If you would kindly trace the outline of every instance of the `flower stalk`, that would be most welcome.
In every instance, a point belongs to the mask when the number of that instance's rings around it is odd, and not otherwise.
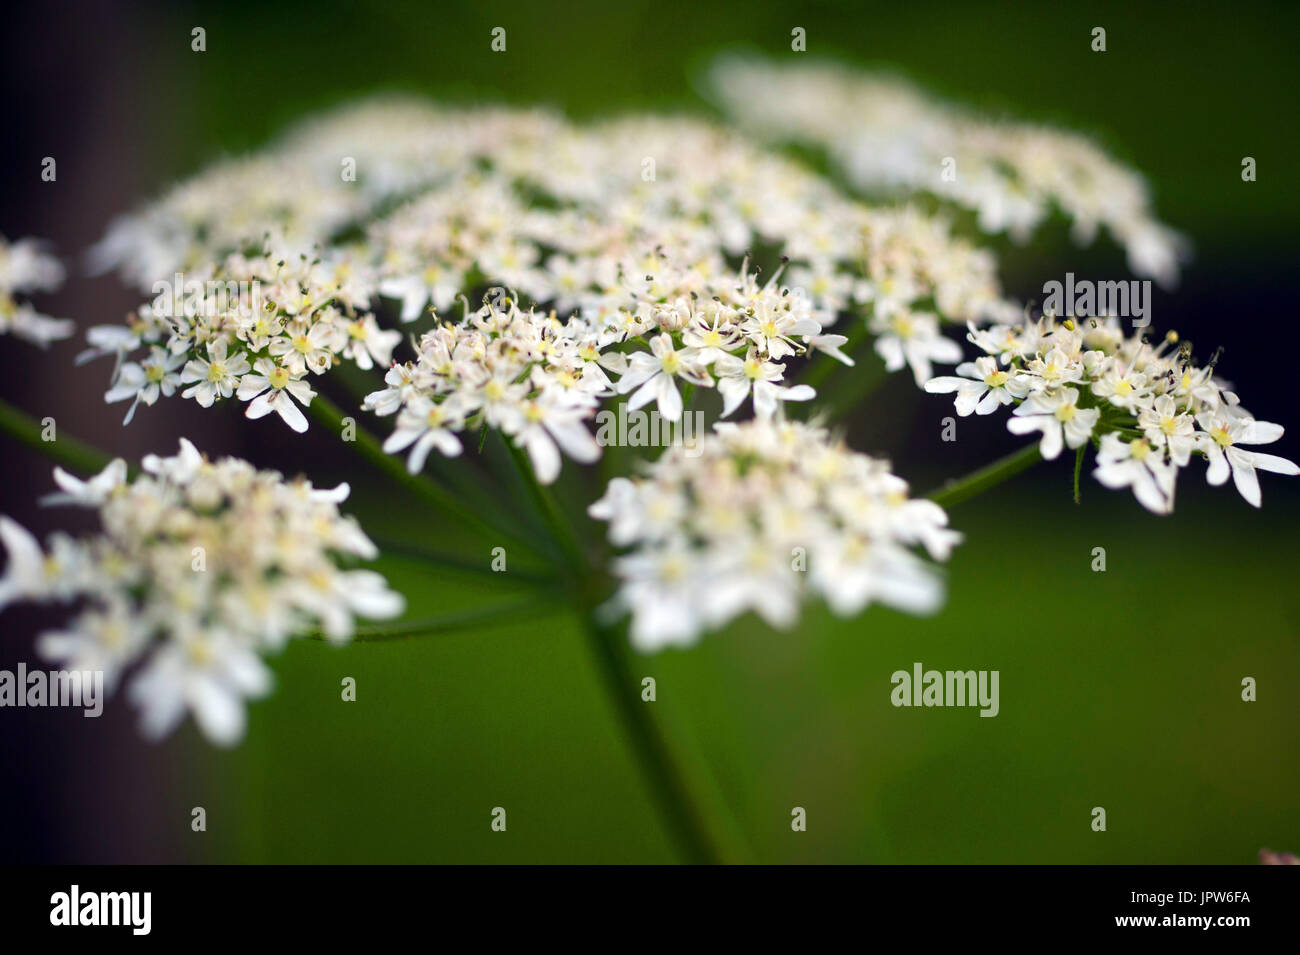
[[[637,691],[638,681],[630,666],[628,642],[621,626],[610,626],[597,621],[594,609],[586,614],[586,634],[612,702],[639,764],[653,791],[662,813],[685,861],[692,864],[713,864],[721,861],[721,856],[670,746],[646,704],[640,701]]]
[[[434,508],[449,514],[468,526],[486,533],[493,539],[504,539],[521,545],[535,554],[537,549],[533,543],[520,536],[517,529],[504,522],[469,509],[448,492],[423,475],[410,473],[401,460],[384,452],[379,441],[366,430],[355,424],[355,441],[346,442],[378,470]],[[337,434],[342,432],[344,425],[342,411],[322,394],[317,392],[309,407],[315,417]]]
[[[49,442],[42,437],[43,427],[41,423],[22,411],[0,400],[0,430],[31,449],[69,469],[84,473],[100,472],[109,462],[110,455],[68,434]]]
[[[518,619],[534,619],[558,608],[556,602],[534,598],[495,604],[442,615],[401,622],[393,625],[358,626],[351,642],[384,642],[457,632],[482,624],[503,623]],[[324,635],[314,634],[312,639],[325,640]]]
[[[947,509],[972,498],[987,490],[1000,484],[1026,470],[1042,459],[1038,444],[1033,444],[1005,456],[962,478],[951,480],[929,495],[929,499]]]

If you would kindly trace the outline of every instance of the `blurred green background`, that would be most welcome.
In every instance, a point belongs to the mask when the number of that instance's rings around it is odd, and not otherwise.
[[[968,539],[949,565],[950,597],[943,613],[923,621],[876,609],[849,621],[811,607],[798,630],[778,634],[748,619],[690,649],[640,659],[639,671],[658,680],[656,710],[731,858],[767,862],[976,862],[1251,863],[1260,847],[1300,849],[1299,605],[1294,547],[1300,496],[1292,482],[1266,475],[1263,512],[1254,512],[1229,489],[1205,490],[1197,467],[1185,476],[1177,515],[1161,520],[1089,481],[1080,507],[1069,501],[1069,465],[1062,461],[1022,476],[951,514]],[[551,103],[580,118],[633,108],[707,111],[693,84],[709,53],[742,46],[788,57],[791,28],[807,29],[809,53],[895,68],[935,91],[986,110],[1088,130],[1151,178],[1161,218],[1191,235],[1198,255],[1179,291],[1156,297],[1156,322],[1226,346],[1223,369],[1258,416],[1295,427],[1292,364],[1267,361],[1291,326],[1298,195],[1294,187],[1297,6],[1236,4],[1219,10],[1003,4],[675,4],[631,1],[614,4],[228,3],[121,8],[111,22],[119,45],[105,54],[95,19],[54,22],[30,10],[15,28],[43,35],[51,73],[81,53],[107,59],[107,80],[93,92],[66,81],[45,91],[45,110],[79,110],[78,133],[113,157],[114,185],[80,218],[64,208],[65,245],[94,238],[105,219],[219,155],[253,147],[304,111],[391,87],[456,99]],[[40,818],[54,858],[263,862],[670,862],[679,857],[622,734],[575,617],[561,611],[447,635],[341,648],[302,642],[273,662],[280,681],[274,697],[251,708],[248,740],[234,752],[215,752],[189,727],[139,762],[101,759]],[[849,426],[855,448],[888,455],[919,492],[1013,448],[998,421],[962,421],[955,445],[939,441],[939,420],[951,406],[895,377]],[[931,669],[999,669],[1002,711],[892,708],[889,675],[918,661]],[[1047,275],[1122,268],[1122,253],[1108,240],[1076,251],[1059,222],[1022,249],[996,239],[1009,289],[1027,299]],[[381,565],[420,617],[505,599],[506,583],[443,579],[405,558],[386,557]],[[320,454],[309,465],[318,483],[344,475],[357,486],[354,508],[374,534],[456,544],[447,529],[412,532],[419,515]],[[213,427],[214,414],[180,411],[147,440],[151,450]],[[223,437],[260,464],[284,466],[296,452],[238,435],[242,418]],[[103,722],[126,753],[140,748],[121,714]],[[18,216],[39,233],[46,209],[34,199]],[[109,825],[145,836],[126,846],[101,834]],[[208,52],[189,53],[189,29],[205,26]],[[488,52],[492,27],[508,29],[508,52]],[[193,805],[207,808],[208,832],[188,831]],[[1257,158],[1259,182],[1240,182],[1240,159]],[[1089,51],[1091,27],[1107,28],[1108,52]],[[808,831],[791,832],[791,807],[807,808]],[[494,806],[507,808],[508,832],[488,828]],[[1258,679],[1258,702],[1241,702],[1240,681]],[[1090,830],[1092,807],[1106,807],[1108,831]],[[340,680],[357,679],[357,702],[340,701]],[[102,444],[119,442],[115,412],[108,412]],[[1097,546],[1107,548],[1107,572],[1089,569]],[[85,120],[89,95],[108,119]],[[1291,436],[1275,450],[1296,458]]]

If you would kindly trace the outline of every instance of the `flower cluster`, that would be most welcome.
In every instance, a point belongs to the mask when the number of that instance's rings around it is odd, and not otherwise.
[[[138,666],[127,692],[142,711],[143,731],[154,738],[170,732],[190,710],[207,737],[227,745],[243,736],[245,699],[263,696],[271,687],[271,674],[259,655],[317,630],[331,640],[345,641],[354,633],[354,615],[384,619],[401,614],[405,601],[373,570],[339,568],[339,558],[374,558],[378,551],[353,519],[337,511],[350,488],[316,489],[306,480],[286,481],[282,475],[231,457],[211,463],[184,439],[178,456],[144,458],[144,475],[129,481],[125,462],[116,459],[100,474],[83,482],[56,468],[55,479],[62,491],[46,500],[98,510],[103,533],[83,539],[54,534],[45,553],[24,527],[0,515],[0,536],[9,554],[0,585],[0,608],[19,600],[77,602],[76,614],[65,628],[39,636],[38,652],[67,669],[101,671],[107,687],[114,688],[128,669]]]
[[[807,401],[816,395],[810,385],[785,385],[786,360],[820,350],[851,363],[838,349],[844,336],[822,334],[821,314],[807,298],[778,285],[779,273],[762,285],[752,273],[723,275],[721,261],[702,260],[689,267],[676,266],[659,255],[630,263],[617,310],[596,309],[561,320],[554,312],[523,311],[513,300],[486,305],[457,324],[441,324],[419,339],[416,361],[393,366],[385,377],[388,387],[367,396],[364,407],[381,415],[401,413],[384,449],[393,452],[410,448],[408,468],[417,473],[433,448],[450,457],[461,453],[458,431],[496,427],[528,452],[539,481],[549,485],[561,471],[560,451],[585,464],[598,458],[601,450],[585,426],[602,398],[627,394],[630,410],[653,403],[664,420],[679,421],[684,411],[683,389],[717,386],[726,418],[749,399],[759,418],[773,417],[783,401]]]
[[[924,385],[930,393],[954,393],[958,415],[989,414],[1004,406],[1014,406],[1007,428],[1015,434],[1039,433],[1042,457],[1055,459],[1065,447],[1082,450],[1091,441],[1097,448],[1096,479],[1109,488],[1131,487],[1138,501],[1152,513],[1170,513],[1174,507],[1176,476],[1195,456],[1208,460],[1207,480],[1217,486],[1232,477],[1243,498],[1256,507],[1262,504],[1257,469],[1295,476],[1300,470],[1292,461],[1245,447],[1275,442],[1284,434],[1281,425],[1257,420],[1243,408],[1228,384],[1214,375],[1215,359],[1202,366],[1193,361],[1191,348],[1171,332],[1155,346],[1145,334],[1125,335],[1118,318],[1059,321],[1050,315],[1036,321],[971,329],[968,337],[985,355],[957,366],[957,376],[938,376]]]
[[[275,411],[294,431],[305,432],[309,424],[298,404],[308,406],[315,394],[307,378],[325,373],[339,360],[351,360],[364,369],[387,365],[401,334],[380,329],[373,315],[358,309],[369,297],[353,288],[350,262],[345,252],[333,250],[327,258],[288,255],[264,249],[230,254],[219,264],[190,275],[186,283],[192,290],[183,296],[172,287],[133,314],[126,326],[96,326],[86,333],[92,348],[83,355],[114,354],[117,358],[113,382],[105,397],[108,402],[132,401],[123,423],[130,422],[139,403],[150,404],[177,391],[207,408],[218,400],[235,396],[248,403],[246,416],[257,419]]]
[[[950,320],[991,318],[1003,309],[992,257],[953,237],[946,223],[912,210],[873,210],[851,201],[801,167],[708,124],[682,120],[629,119],[592,127],[559,127],[532,149],[494,152],[492,167],[467,173],[467,181],[437,186],[371,226],[369,238],[381,263],[380,291],[403,300],[403,318],[414,318],[426,302],[443,310],[475,275],[486,284],[501,284],[560,311],[617,307],[618,277],[625,264],[652,249],[665,249],[682,262],[725,256],[736,262],[749,249],[764,248],[791,261],[790,282],[833,313],[879,295],[903,305],[934,301]]]
[[[1187,240],[1155,219],[1146,183],[1139,174],[1115,161],[1087,137],[1053,128],[981,118],[934,99],[895,77],[858,72],[832,64],[784,64],[735,56],[718,59],[711,72],[711,91],[724,110],[746,127],[770,139],[799,142],[824,150],[853,186],[870,195],[903,189],[930,194],[976,212],[979,228],[990,233],[1007,232],[1021,242],[1055,209],[1071,221],[1076,242],[1089,244],[1103,225],[1126,250],[1132,271],[1172,286],[1178,280],[1180,260],[1186,259]]]
[[[64,278],[64,269],[56,258],[42,251],[40,242],[27,238],[11,243],[0,235],[0,334],[11,333],[20,338],[43,347],[53,341],[70,337],[75,325],[69,320],[51,318],[37,311],[28,301],[18,299],[20,295],[57,290]]]
[[[794,625],[804,595],[821,595],[836,614],[851,615],[876,602],[912,613],[932,612],[943,600],[942,580],[935,567],[914,551],[918,544],[935,560],[945,560],[961,536],[947,527],[947,514],[931,501],[909,498],[907,483],[890,472],[888,464],[851,451],[821,428],[808,424],[757,419],[741,424],[721,423],[695,447],[674,446],[635,479],[615,478],[589,512],[609,524],[610,542],[632,550],[615,561],[618,608],[631,614],[631,638],[645,652],[673,644],[687,644],[751,609],[776,628]]]
[[[140,290],[149,291],[157,280],[204,267],[267,233],[277,236],[287,254],[298,255],[327,244],[334,236],[368,220],[377,210],[442,178],[467,171],[506,141],[488,113],[478,116],[457,111],[445,112],[415,100],[379,98],[306,120],[256,154],[219,161],[138,210],[114,220],[103,239],[91,250],[90,263],[95,272],[115,269]],[[547,122],[537,114],[511,114],[507,124],[512,134],[542,136]]]
[[[873,209],[854,202],[802,167],[706,122],[636,118],[583,127],[543,111],[438,109],[379,100],[304,124],[259,156],[223,163],[114,227],[96,252],[100,265],[115,265],[142,285],[171,277],[176,268],[199,280],[285,282],[283,263],[312,262],[298,279],[310,305],[335,304],[328,318],[301,314],[280,291],[263,297],[281,307],[274,313],[170,326],[145,306],[123,328],[91,330],[96,353],[148,348],[148,354],[123,361],[109,399],[151,401],[188,383],[184,394],[206,401],[242,391],[241,371],[202,382],[235,355],[242,357],[288,422],[302,423],[292,399],[306,400],[311,391],[282,356],[306,348],[308,372],[319,373],[348,345],[363,368],[367,353],[382,365],[398,338],[352,310],[383,310],[388,299],[404,322],[493,289],[596,331],[620,325],[646,326],[644,311],[654,301],[680,309],[675,297],[692,293],[730,298],[736,271],[750,249],[766,261],[787,260],[786,282],[823,329],[851,310],[870,322],[891,369],[909,364],[920,379],[953,347],[937,331],[939,321],[995,321],[1015,310],[1001,295],[993,256],[952,235],[947,222],[910,209]],[[254,343],[275,338],[279,319],[295,343],[288,353],[267,351]],[[356,181],[340,180],[339,162],[352,163]],[[271,242],[277,251],[249,256],[249,244],[258,249]],[[224,339],[226,359],[206,353]],[[665,259],[682,275],[665,276]]]

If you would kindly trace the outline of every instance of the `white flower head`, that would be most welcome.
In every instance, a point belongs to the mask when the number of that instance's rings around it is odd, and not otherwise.
[[[794,624],[803,599],[821,595],[836,613],[852,614],[875,602],[911,612],[932,612],[942,603],[943,587],[933,567],[912,550],[919,543],[936,559],[945,559],[960,536],[946,528],[947,516],[935,503],[908,499],[905,483],[890,473],[887,464],[850,451],[816,426],[760,417],[742,424],[720,423],[691,456],[683,447],[670,448],[637,479],[615,479],[588,513],[610,524],[610,541],[631,551],[614,563],[620,584],[615,604],[631,614],[631,639],[638,648],[649,651],[673,644],[685,644],[751,610],[773,626],[784,628]]]
[[[43,243],[29,237],[12,243],[0,235],[0,334],[10,333],[33,344],[44,347],[54,341],[70,337],[75,328],[74,322],[64,319],[56,319],[41,313],[18,296],[34,293],[54,291],[62,284],[65,274],[62,264],[44,250]]]
[[[1178,473],[1198,457],[1208,461],[1207,480],[1218,486],[1231,476],[1243,497],[1256,508],[1262,501],[1256,470],[1292,475],[1300,473],[1290,460],[1241,447],[1274,442],[1284,433],[1280,425],[1258,421],[1242,406],[1237,394],[1213,373],[1216,359],[1198,367],[1189,350],[1172,331],[1155,346],[1142,331],[1126,335],[1117,320],[1062,321],[1049,317],[970,331],[969,340],[986,354],[958,367],[958,376],[935,377],[925,385],[931,393],[955,393],[958,414],[987,413],[1014,404],[1007,428],[1018,435],[1039,432],[1042,457],[1055,459],[1065,447],[1081,450],[1090,440],[1098,446],[1094,477],[1107,488],[1130,487],[1141,504],[1155,514],[1172,512]]]
[[[337,511],[349,488],[317,489],[231,457],[210,463],[186,440],[178,455],[145,459],[143,475],[128,481],[124,461],[114,461],[99,475],[84,482],[58,469],[55,477],[62,490],[52,501],[94,508],[103,530],[81,541],[55,535],[45,553],[23,527],[0,515],[0,539],[9,557],[0,585],[0,608],[18,600],[80,600],[84,608],[62,628],[40,635],[36,646],[45,657],[71,667],[103,670],[109,687],[128,673],[130,697],[141,710],[143,731],[152,738],[170,733],[189,711],[207,737],[224,746],[238,741],[245,729],[244,701],[270,691],[270,674],[260,655],[317,630],[334,641],[351,637],[358,616],[380,619],[401,614],[405,603],[374,571],[339,568],[340,559],[375,556],[375,548],[354,521]]]
[[[1077,449],[1088,441],[1099,418],[1099,411],[1094,408],[1078,408],[1079,392],[1073,388],[1064,388],[1050,394],[1043,393],[1032,395],[1015,409],[1014,415],[1007,423],[1008,430],[1015,434],[1026,434],[1036,431],[1041,432],[1040,451],[1044,459],[1051,460],[1059,456],[1064,446]]]

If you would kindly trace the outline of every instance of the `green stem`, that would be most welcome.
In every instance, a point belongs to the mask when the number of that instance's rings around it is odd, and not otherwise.
[[[537,509],[545,522],[573,575],[580,575],[585,565],[582,551],[569,521],[565,518],[549,488],[545,487],[540,483],[524,450],[502,436],[504,441]]]
[[[357,627],[351,642],[379,642],[455,632],[493,621],[501,621],[513,618],[534,619],[548,610],[559,609],[553,601],[531,599],[490,605],[433,617],[423,618],[386,625],[376,625]],[[312,634],[311,640],[328,640],[323,634]]]
[[[426,503],[457,518],[463,523],[492,536],[520,544],[535,553],[535,547],[512,527],[492,517],[488,517],[466,507],[455,497],[423,475],[410,473],[401,459],[383,452],[381,442],[353,421],[355,439],[349,443],[364,458],[399,485],[411,491]],[[344,426],[342,411],[318,391],[309,406],[314,416],[337,434],[341,434]]]
[[[927,496],[942,507],[949,508],[981,493],[1026,470],[1042,458],[1036,443],[1010,454],[962,478],[951,480]]]
[[[461,554],[428,548],[406,542],[378,536],[373,536],[372,540],[384,555],[404,558],[451,572],[473,577],[486,576],[500,579],[503,574],[492,569],[490,561],[468,557]],[[508,576],[510,583],[518,582],[531,586],[553,586],[557,580],[556,576],[515,570],[511,570]]]
[[[663,814],[687,862],[694,864],[712,864],[721,860],[668,743],[649,709],[651,704],[642,701],[639,694],[640,683],[630,664],[628,644],[621,627],[604,626],[596,622],[594,613],[588,611],[586,631],[610,696],[644,773],[653,788]]]
[[[640,700],[639,681],[630,664],[627,638],[621,627],[606,626],[597,622],[594,598],[585,602],[585,628],[608,693],[631,742],[633,752],[654,792],[661,810],[686,860],[692,863],[718,862],[719,856],[678,764],[666,739],[646,704]],[[583,550],[549,490],[540,484],[524,451],[507,441],[513,459],[532,496],[534,503],[555,536],[576,579],[591,586],[592,575]]]
[[[1077,449],[1075,462],[1073,472],[1073,497],[1074,503],[1079,504],[1081,499],[1080,488],[1080,479],[1085,450],[1087,446],[1086,443]]]
[[[57,426],[55,440],[47,441],[42,437],[43,427],[41,423],[19,409],[0,400],[0,430],[8,434],[16,440],[70,470],[85,474],[101,471],[111,460],[110,455],[70,435],[57,436]]]

